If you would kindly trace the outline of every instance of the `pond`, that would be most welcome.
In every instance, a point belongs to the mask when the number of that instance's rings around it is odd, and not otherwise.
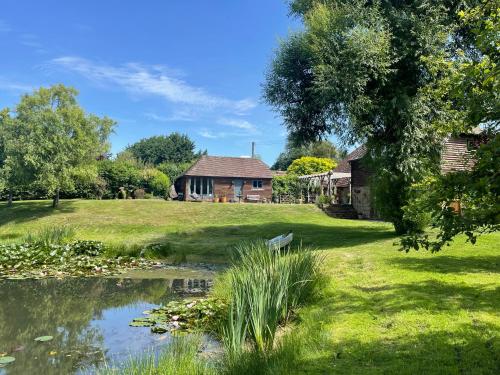
[[[114,278],[79,278],[28,280],[0,280],[0,354],[15,357],[15,361],[0,369],[0,374],[86,374],[104,362],[114,364],[126,362],[129,358],[158,351],[169,342],[171,337],[168,333],[160,335],[151,333],[148,327],[129,327],[129,323],[133,318],[140,317],[143,311],[189,295],[202,295],[210,288],[214,274],[210,271],[186,269],[137,271]],[[37,336],[53,336],[52,340],[44,342],[33,341]]]

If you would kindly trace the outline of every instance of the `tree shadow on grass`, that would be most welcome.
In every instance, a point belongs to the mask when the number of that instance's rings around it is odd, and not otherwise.
[[[500,310],[500,287],[495,284],[487,284],[480,286],[471,286],[464,283],[447,283],[434,280],[428,280],[422,282],[403,284],[391,284],[373,287],[366,287],[358,286],[354,288],[360,293],[336,292],[324,306],[332,315],[356,313],[367,313],[379,316],[383,315],[387,316],[401,312],[422,309],[435,312],[454,312],[459,310],[496,312]]]
[[[477,325],[461,325],[451,330],[434,330],[422,328],[421,332],[406,336],[389,335],[382,339],[371,339],[370,336],[337,341],[324,342],[322,348],[308,357],[297,359],[293,365],[298,373],[341,374],[440,374],[500,374],[500,359],[498,351],[498,327],[494,325],[483,322]]]
[[[491,317],[500,310],[500,288],[495,284],[477,286],[428,280],[423,282],[403,284],[357,287],[350,293],[328,288],[321,302],[314,303],[317,307],[305,316],[300,325],[301,345],[307,348],[300,356],[296,356],[291,373],[354,374],[500,374],[500,338],[497,324],[483,314]],[[434,315],[451,318],[457,315],[466,320],[470,319],[470,323],[455,324],[451,321],[444,323],[434,319]],[[342,322],[337,330],[330,328],[323,331],[320,327],[330,327],[336,321]],[[351,334],[347,328],[346,318],[353,325]],[[362,329],[354,324],[365,325]]]
[[[396,237],[393,232],[382,226],[364,225],[355,226],[349,225],[323,225],[303,223],[279,222],[270,223],[224,226],[212,226],[189,229],[167,233],[156,238],[155,242],[169,243],[174,250],[192,254],[225,257],[229,255],[234,246],[241,242],[262,239],[269,239],[281,234],[291,231],[294,233],[293,247],[300,244],[321,250],[348,247],[392,239]]]
[[[17,224],[39,219],[46,216],[55,215],[62,213],[69,213],[75,211],[74,202],[70,201],[61,201],[59,207],[54,209],[51,205],[51,201],[43,200],[45,201],[17,201],[13,203],[13,206],[8,207],[6,202],[0,202],[0,226],[8,224]]]
[[[468,273],[491,272],[500,273],[500,256],[469,256],[465,257],[443,256],[434,256],[431,258],[417,258],[413,257],[409,258],[395,258],[387,260],[389,264],[403,269],[420,272],[454,273]]]

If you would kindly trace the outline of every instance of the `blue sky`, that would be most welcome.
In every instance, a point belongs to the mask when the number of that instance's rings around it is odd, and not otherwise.
[[[197,147],[215,155],[241,156],[250,154],[252,140],[257,143],[257,151],[268,164],[272,164],[284,145],[286,136],[279,117],[261,99],[263,76],[280,38],[301,26],[289,16],[285,0],[139,1],[97,0],[75,1],[3,0],[0,16],[0,108],[14,106],[21,94],[40,86],[62,83],[73,86],[80,91],[79,101],[88,112],[111,117],[119,123],[111,140],[114,154],[141,138],[177,131],[188,134],[195,142]]]

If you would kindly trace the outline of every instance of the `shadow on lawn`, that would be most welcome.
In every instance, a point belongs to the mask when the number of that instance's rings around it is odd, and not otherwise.
[[[59,207],[55,208],[55,209],[51,207],[52,202],[47,200],[42,201],[15,201],[12,207],[7,207],[7,202],[0,202],[0,226],[8,224],[16,224],[34,220],[44,217],[60,213],[67,213],[75,211],[74,205],[72,201],[61,201]]]
[[[373,287],[358,286],[354,288],[361,293],[336,292],[324,306],[333,317],[339,314],[362,313],[368,313],[377,316],[395,314],[400,312],[421,309],[437,312],[451,312],[460,310],[477,311],[500,311],[500,287],[494,284],[468,286],[464,283],[454,284],[431,280],[407,284],[390,284]]]
[[[186,253],[195,253],[199,255],[208,254],[227,255],[234,246],[243,241],[249,241],[259,239],[269,239],[281,234],[291,231],[294,233],[294,246],[298,245],[302,242],[303,246],[310,246],[320,250],[347,247],[391,239],[396,237],[392,231],[382,226],[363,225],[361,221],[359,226],[347,225],[324,225],[301,223],[278,222],[249,225],[215,226],[204,227],[168,233],[155,239],[156,242],[168,243],[176,250],[181,250]]]
[[[453,273],[467,273],[490,272],[500,272],[500,256],[469,256],[465,257],[443,256],[437,256],[437,255],[430,258],[417,258],[413,257],[405,258],[396,258],[388,260],[388,263],[397,267],[413,271],[422,272]]]
[[[292,366],[300,369],[304,373],[355,374],[496,374],[500,373],[500,364],[498,352],[497,326],[484,322],[474,325],[461,325],[452,331],[428,329],[424,327],[420,328],[420,332],[409,336],[395,336],[388,338],[374,340],[369,338],[344,340],[337,342],[325,340],[322,349],[310,359],[296,361]]]
[[[309,314],[302,325],[305,329],[302,342],[309,352],[295,357],[294,363],[288,365],[293,369],[300,369],[301,373],[360,374],[500,374],[500,338],[498,334],[498,326],[485,319],[481,313],[494,313],[500,310],[500,288],[492,284],[481,287],[428,280],[420,283],[388,285],[369,287],[357,287],[353,293],[340,292],[334,289],[324,295],[320,307]],[[356,327],[355,334],[340,333],[340,341],[334,330],[318,331],[318,327],[327,327],[335,321],[347,319],[352,314],[360,314],[360,324],[365,324],[366,336]],[[463,320],[465,311],[471,322],[458,325],[441,324],[438,328],[428,317],[435,314],[451,317],[460,314]],[[422,313],[422,319],[414,318],[406,323],[404,312]],[[363,321],[362,317],[367,315],[373,318],[373,323]]]

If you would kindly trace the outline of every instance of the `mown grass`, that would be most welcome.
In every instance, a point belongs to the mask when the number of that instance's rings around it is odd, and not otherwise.
[[[11,210],[0,204],[0,241],[17,241],[29,231],[49,225],[73,225],[78,239],[93,239],[116,243],[144,243],[165,240],[184,252],[188,260],[206,260],[227,261],[230,248],[240,241],[273,236],[293,229],[296,238],[302,238],[304,244],[317,247],[325,258],[322,268],[325,275],[320,296],[299,311],[293,330],[284,334],[273,352],[268,357],[241,358],[238,373],[286,374],[303,373],[340,374],[500,374],[500,233],[480,237],[476,246],[466,244],[462,237],[438,254],[419,252],[401,253],[393,243],[398,240],[393,234],[391,226],[385,223],[331,219],[312,206],[295,206],[179,203],[154,201],[64,201],[57,212],[51,211],[49,202],[16,202]]]
[[[253,239],[268,238],[293,230],[296,237],[301,239],[305,245],[312,245],[318,248],[329,249],[333,244],[337,247],[349,246],[393,237],[387,224],[351,221],[325,220],[325,215],[313,205],[216,204],[204,203],[168,202],[160,200],[65,200],[56,211],[50,207],[50,201],[37,201],[15,202],[12,208],[8,208],[4,202],[0,202],[0,241],[9,242],[18,242],[29,233],[38,232],[47,227],[70,226],[74,231],[75,238],[101,241],[114,249],[112,255],[127,253],[137,255],[143,244],[159,242],[169,245],[176,257],[188,261],[228,262],[230,253],[236,244]]]

